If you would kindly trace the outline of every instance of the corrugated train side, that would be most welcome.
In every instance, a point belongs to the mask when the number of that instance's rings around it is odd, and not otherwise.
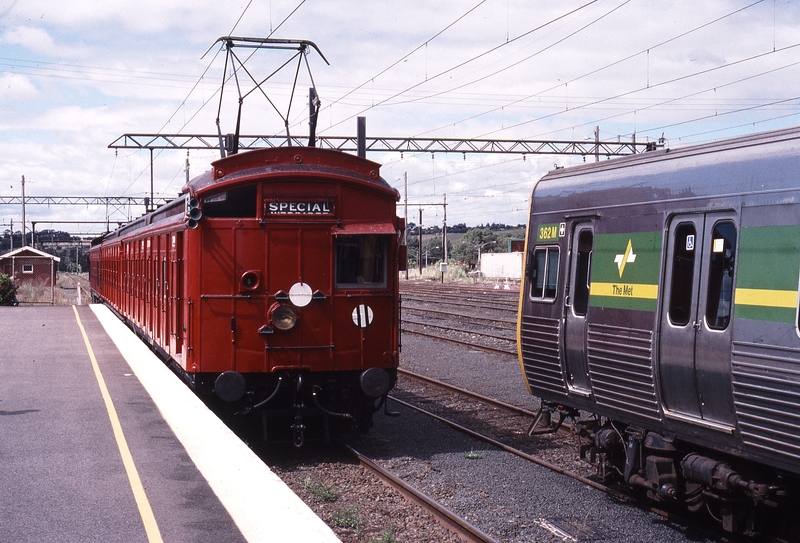
[[[532,194],[518,332],[521,369],[530,392],[544,399],[539,421],[551,422],[553,416],[580,418],[580,411],[596,414],[599,418],[579,423],[585,441],[581,453],[593,461],[604,480],[621,479],[659,501],[680,504],[693,511],[709,509],[730,532],[760,533],[767,524],[787,520],[796,506],[800,465],[800,328],[798,317],[798,284],[800,280],[800,129],[791,129],[676,150],[664,150],[551,172],[537,183]],[[798,522],[790,521],[783,530],[798,537]]]

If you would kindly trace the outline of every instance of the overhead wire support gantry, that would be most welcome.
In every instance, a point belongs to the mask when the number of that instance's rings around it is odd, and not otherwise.
[[[608,157],[629,155],[655,149],[659,144],[653,142],[581,140],[577,141],[558,140],[493,139],[366,137],[366,150],[373,152],[487,154],[558,155]],[[187,149],[202,150],[219,149],[218,135],[210,134],[124,134],[108,145],[111,149]],[[287,137],[283,135],[238,135],[238,150],[245,150],[287,146]],[[358,152],[358,136],[316,136],[316,146],[350,152]],[[308,138],[292,136],[289,140],[292,146],[305,146]],[[225,138],[225,147],[233,146],[233,135],[229,133]]]
[[[121,206],[140,205],[144,206],[149,198],[143,197],[109,196],[96,197],[92,196],[25,196],[25,201],[26,205],[34,204],[49,205],[67,204],[78,205],[102,205]],[[20,205],[22,202],[22,197],[18,195],[14,196],[0,196],[0,205]],[[155,198],[155,205],[162,205],[170,200],[166,198]]]

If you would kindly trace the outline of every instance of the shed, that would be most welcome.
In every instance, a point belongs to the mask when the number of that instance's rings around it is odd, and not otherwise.
[[[60,262],[60,258],[29,246],[23,246],[0,256],[0,272],[7,274],[15,279],[17,287],[27,284],[37,287],[51,287],[55,285],[56,277],[57,263]]]

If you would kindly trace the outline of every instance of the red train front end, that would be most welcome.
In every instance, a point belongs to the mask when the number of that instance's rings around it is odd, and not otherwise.
[[[310,437],[327,436],[332,424],[368,429],[372,416],[395,383],[399,344],[399,310],[398,271],[406,264],[401,241],[404,221],[396,216],[397,192],[380,177],[377,163],[336,151],[295,147],[244,152],[214,162],[212,170],[194,179],[184,188],[186,204],[180,215],[153,221],[119,240],[122,246],[116,252],[110,249],[115,240],[104,241],[107,255],[127,255],[125,246],[168,245],[141,267],[153,274],[143,296],[110,293],[107,282],[95,288],[106,301],[124,300],[116,309],[168,354],[198,393],[214,398],[238,414],[260,414],[267,440],[292,440],[297,446]],[[153,316],[136,308],[138,303],[150,308],[161,302],[166,314]],[[167,288],[170,293],[147,292],[150,288]]]

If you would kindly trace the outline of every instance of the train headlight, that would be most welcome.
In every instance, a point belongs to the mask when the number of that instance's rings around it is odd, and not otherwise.
[[[294,308],[287,304],[274,304],[270,311],[270,319],[274,328],[283,331],[291,330],[296,324],[298,316]]]
[[[379,398],[389,391],[391,384],[391,380],[389,375],[384,369],[375,367],[365,370],[360,377],[360,384],[363,392],[368,396],[372,398]]]

